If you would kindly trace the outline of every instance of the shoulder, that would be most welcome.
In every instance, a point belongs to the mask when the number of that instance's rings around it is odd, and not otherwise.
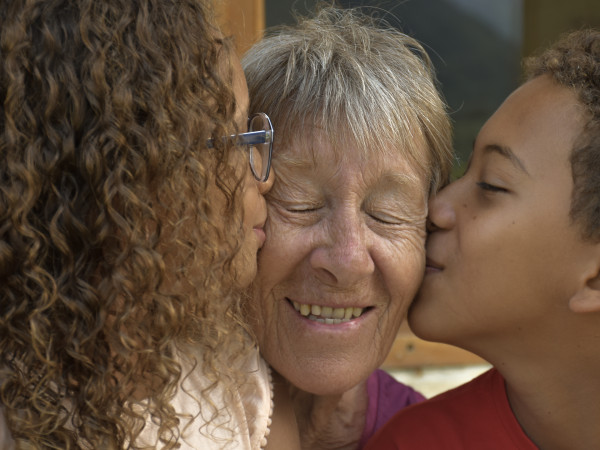
[[[186,349],[186,352],[178,352],[178,359],[184,375],[171,403],[180,417],[180,435],[177,441],[181,449],[189,450],[196,449],[259,449],[265,445],[265,438],[269,431],[270,416],[272,412],[272,384],[269,368],[256,351],[252,351],[245,357],[236,361],[236,369],[243,374],[243,382],[236,383],[224,373],[221,379],[215,380],[212,373],[207,373],[202,366],[202,356],[197,349]],[[146,425],[135,445],[153,447],[157,442],[157,428],[150,417],[146,417]],[[147,410],[141,403],[141,411]]]
[[[422,417],[445,417],[450,418],[452,422],[459,422],[466,419],[475,411],[480,412],[482,406],[488,404],[493,394],[493,389],[495,377],[494,371],[488,371],[467,383],[438,395],[426,401],[405,409],[396,415],[393,419],[404,424],[411,422],[420,423]]]
[[[269,433],[274,404],[273,399],[273,382],[270,368],[259,353],[258,348],[253,347],[245,356],[237,361],[237,368],[242,375],[241,383],[225,385],[214,391],[211,396],[211,403],[220,407],[220,412],[224,412],[231,420],[233,430],[237,440],[243,443],[242,448],[248,445],[253,449],[263,448],[266,444]]]
[[[274,405],[273,400],[274,395],[272,375],[269,367],[256,350],[256,352],[250,355],[246,363],[245,372],[248,375],[247,382],[242,385],[240,389],[240,397],[244,412],[244,419],[247,424],[252,448],[264,447],[267,441],[267,437],[270,432],[270,426],[272,419]]]
[[[404,409],[395,415],[375,436],[367,449],[376,449],[396,448],[396,443],[402,442],[403,447],[417,449],[437,448],[442,445],[446,448],[470,448],[465,443],[464,439],[471,440],[476,439],[476,435],[490,432],[490,428],[497,428],[496,423],[497,410],[495,398],[499,387],[503,389],[503,378],[494,370],[490,370],[471,381],[421,403],[416,404]]]
[[[395,379],[385,371],[378,369],[370,375],[367,381],[367,386],[368,406],[365,421],[365,426],[361,438],[362,445],[396,413],[406,407],[425,400],[424,396],[410,387],[403,384]]]
[[[368,395],[370,399],[375,396],[379,397],[380,401],[387,401],[396,405],[398,409],[409,405],[415,403],[423,401],[425,397],[411,387],[404,384],[398,381],[385,371],[378,369],[372,373],[367,382]]]
[[[365,431],[369,436],[378,429],[385,423],[396,413],[406,407],[425,400],[424,396],[410,387],[403,384],[395,379],[383,370],[377,370],[368,378],[367,383],[368,407]]]

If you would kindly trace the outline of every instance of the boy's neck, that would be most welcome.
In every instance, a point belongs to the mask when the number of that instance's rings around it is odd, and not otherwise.
[[[544,364],[537,360],[535,365],[521,361],[519,365],[511,366],[507,364],[499,368],[506,381],[507,396],[513,412],[524,431],[539,448],[545,450],[566,449],[570,450],[600,448],[600,401],[600,367],[591,368],[593,358],[577,362],[572,358],[568,361],[558,356]]]

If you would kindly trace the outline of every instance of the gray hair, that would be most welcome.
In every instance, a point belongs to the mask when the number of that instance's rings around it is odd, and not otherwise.
[[[270,31],[264,39],[251,48],[242,60],[248,83],[251,102],[250,111],[263,111],[270,115],[276,129],[276,143],[306,136],[306,126],[320,126],[335,145],[350,136],[364,149],[382,149],[391,147],[416,164],[429,178],[432,193],[448,180],[452,162],[451,127],[445,104],[437,90],[431,61],[422,46],[414,39],[353,9],[348,10],[326,7],[319,10],[313,18],[299,19],[297,26],[284,26]],[[424,154],[418,142],[427,143],[427,153]]]

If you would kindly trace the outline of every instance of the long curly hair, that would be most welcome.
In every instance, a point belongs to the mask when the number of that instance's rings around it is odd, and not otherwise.
[[[203,345],[203,369],[218,384],[220,369],[217,348],[247,349],[238,313],[239,300],[233,261],[241,241],[240,177],[230,159],[232,150],[218,138],[210,151],[204,144],[209,136],[223,136],[236,132],[232,116],[236,108],[229,71],[222,66],[229,47],[213,24],[212,12],[205,0],[5,0],[0,5],[0,399],[7,426],[19,448],[132,448],[145,419],[134,403],[139,396],[149,398],[146,412],[159,427],[159,436],[167,448],[179,432],[177,416],[169,402],[184,374],[174,355],[175,342]],[[214,192],[223,202],[214,203]]]

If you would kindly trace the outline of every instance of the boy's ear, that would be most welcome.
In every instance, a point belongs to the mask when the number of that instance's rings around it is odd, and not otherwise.
[[[591,313],[600,312],[600,269],[598,269],[595,275],[587,279],[586,283],[569,299],[569,309],[575,313]]]

